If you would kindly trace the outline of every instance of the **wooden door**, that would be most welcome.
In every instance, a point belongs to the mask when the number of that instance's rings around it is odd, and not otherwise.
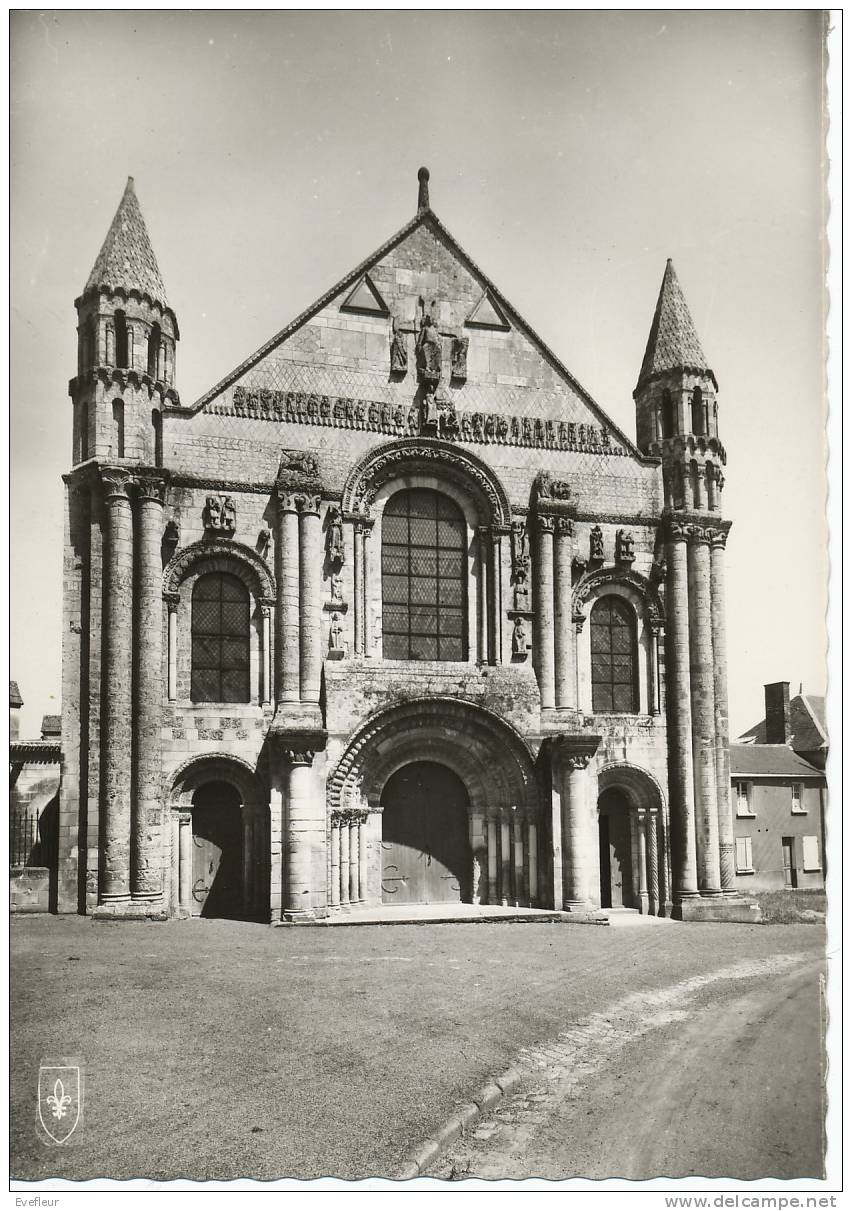
[[[794,853],[794,838],[790,837],[782,837],[782,844],[783,861],[784,873],[784,884],[786,888],[795,888],[797,885],[796,871]]]
[[[417,762],[404,767],[391,777],[382,796],[383,902],[396,904],[469,902],[472,873],[472,858],[468,833],[467,794],[461,781],[446,767],[430,762]]]
[[[242,827],[239,797],[235,789],[224,783],[210,783],[199,789],[195,796],[192,815],[193,846],[192,895],[193,916],[234,918],[242,915]]]
[[[599,833],[602,907],[630,907],[634,905],[632,866],[632,848],[629,807],[623,796],[616,789],[609,789],[602,794],[599,806]]]

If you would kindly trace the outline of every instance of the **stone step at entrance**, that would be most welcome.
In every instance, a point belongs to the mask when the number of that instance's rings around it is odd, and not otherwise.
[[[494,905],[475,905],[460,903],[437,903],[433,904],[391,906],[386,905],[363,908],[356,908],[304,923],[317,926],[336,927],[363,925],[480,923],[527,923],[534,924],[573,923],[608,924],[608,912],[571,913],[554,910]]]

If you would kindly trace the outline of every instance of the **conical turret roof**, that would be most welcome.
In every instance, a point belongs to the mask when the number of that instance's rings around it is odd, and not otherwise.
[[[670,257],[667,262],[638,381],[638,385],[653,377],[671,370],[696,370],[711,373]]]
[[[164,286],[135,191],[133,178],[129,177],[121,201],[87,282],[84,294],[92,289],[107,288],[139,291],[168,308],[168,303]]]

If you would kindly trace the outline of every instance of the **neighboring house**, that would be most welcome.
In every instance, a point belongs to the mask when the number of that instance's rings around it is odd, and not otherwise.
[[[636,387],[636,441],[607,416],[436,217],[421,168],[417,212],[401,229],[193,404],[178,397],[176,355],[179,333],[131,180],[79,299],[78,363],[68,388],[74,417],[64,562],[62,782],[57,909],[108,916],[247,916],[279,923],[316,919],[366,906],[458,901],[577,910],[624,907],[689,919],[755,919],[737,892],[729,791],[724,606],[725,516],[718,388],[670,260],[665,268]],[[233,306],[233,291],[222,283],[221,307]]]
[[[11,911],[45,911],[56,906],[57,839],[60,770],[61,721],[59,715],[46,715],[43,719],[40,739],[19,740],[19,711],[23,703],[16,682],[10,682],[10,786],[9,817],[10,903]]]
[[[801,695],[790,701],[788,682],[778,682],[765,686],[766,717],[731,745],[731,771],[736,853],[737,885],[745,892],[755,889],[823,887],[826,869],[825,822],[826,781],[824,772],[827,744],[822,713],[824,699]],[[820,764],[807,760],[797,749],[798,744]]]

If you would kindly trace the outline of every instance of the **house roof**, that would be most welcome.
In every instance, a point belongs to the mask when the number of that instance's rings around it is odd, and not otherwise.
[[[797,752],[814,752],[828,747],[828,743],[825,722],[825,698],[822,696],[799,694],[790,699],[790,747]],[[764,718],[737,738],[741,743],[766,744],[766,722]]]
[[[61,735],[61,715],[57,714],[49,714],[43,716],[41,728],[42,735],[42,739],[57,737]]]
[[[670,257],[666,266],[636,389],[646,381],[671,370],[695,370],[708,372],[712,375]]]
[[[28,763],[49,764],[59,764],[61,757],[61,745],[57,740],[47,739],[15,741],[10,744],[10,762],[14,765],[20,765]]]
[[[133,177],[129,177],[121,200],[106,237],[87,281],[84,294],[94,289],[106,288],[138,291],[167,309],[168,303],[164,286],[145,222],[136,195]]]
[[[570,384],[588,406],[621,440],[633,456],[643,461],[657,461],[641,454],[634,442],[601,408],[536,332],[519,314],[498,288],[479,267],[443,224],[428,204],[428,190],[422,194],[423,178],[419,176],[421,187],[416,215],[376,250],[326,291],[323,295],[201,396],[188,410],[199,411],[282,343],[349,286],[355,282],[419,227],[426,226],[439,236],[471,273],[478,278],[517,328],[524,333],[554,367]]]
[[[21,707],[23,704],[23,700],[20,693],[17,682],[10,680],[10,707]]]
[[[730,745],[731,777],[778,777],[796,779],[815,777],[825,780],[823,771],[816,768],[799,756],[788,745],[755,743],[751,744],[738,744],[734,743]]]

